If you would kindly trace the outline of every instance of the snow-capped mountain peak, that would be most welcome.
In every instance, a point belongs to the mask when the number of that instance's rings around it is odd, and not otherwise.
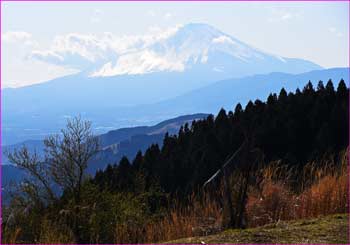
[[[291,72],[297,66],[297,72],[307,71],[320,68],[318,65],[301,60],[284,58],[266,53],[250,46],[208,24],[196,23],[190,23],[163,31],[140,36],[129,36],[117,37],[110,33],[101,36],[70,34],[64,37],[56,38],[53,47],[47,51],[33,51],[33,57],[47,62],[74,67],[79,69],[92,77],[105,77],[121,75],[139,75],[158,72],[189,72],[193,71],[210,72],[227,74],[223,77],[237,77],[247,75],[277,71]]]
[[[279,61],[286,62],[283,58],[276,57],[262,52],[255,49],[209,25],[192,23],[180,27],[173,33],[167,37],[159,40],[139,50],[121,55],[113,62],[108,62],[100,68],[93,72],[91,76],[111,76],[127,74],[141,74],[165,71],[174,72],[182,72],[190,69],[194,66],[204,65],[212,62],[210,70],[222,72],[233,67],[226,63],[248,63],[252,64],[263,60],[273,59],[271,60],[279,59]],[[220,62],[218,56],[222,57]]]

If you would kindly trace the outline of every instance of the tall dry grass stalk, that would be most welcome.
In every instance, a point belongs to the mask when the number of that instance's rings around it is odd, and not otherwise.
[[[42,222],[39,226],[39,230],[40,234],[34,235],[33,242],[41,244],[75,244],[74,236],[71,230],[67,229],[62,229],[61,225],[51,223],[45,216]],[[5,228],[3,237],[2,244],[7,244],[28,243],[24,240],[24,236],[29,232],[15,227],[13,228]]]
[[[74,244],[75,242],[74,236],[73,232],[69,229],[67,228],[63,229],[61,228],[59,229],[60,226],[56,224],[51,223],[48,219],[44,219],[41,226],[39,239],[38,239],[37,243],[42,244],[47,244],[51,243],[58,244]]]
[[[186,237],[198,235],[207,235],[219,230],[220,228],[222,218],[220,205],[207,194],[200,198],[196,198],[193,194],[190,199],[190,205],[184,207],[180,205],[175,205],[175,207],[168,216],[164,217],[159,223],[150,224],[146,230],[146,239],[149,241],[167,241],[182,237]]]
[[[179,238],[200,235],[207,235],[220,230],[222,217],[221,214],[221,207],[217,202],[209,197],[209,195],[205,194],[201,197],[196,197],[196,195],[192,194],[189,201],[189,205],[186,206],[180,205],[176,200],[173,208],[165,217],[149,223],[142,227],[133,227],[129,225],[118,225],[116,228],[116,233],[115,242],[118,243],[153,242],[168,241]]]
[[[3,241],[0,243],[9,244],[13,244],[21,242],[19,241],[19,237],[21,233],[21,228],[15,228],[15,229],[10,231],[10,230],[7,229],[6,232],[6,236],[3,236]]]
[[[312,185],[297,197],[295,212],[297,218],[302,218],[315,217],[320,215],[324,215],[338,213],[343,213],[347,212],[349,200],[348,165],[348,158],[345,152],[342,156],[342,163],[340,167],[330,167],[322,168],[316,171],[317,177]]]
[[[304,167],[301,178],[296,178],[297,171],[293,174],[293,169],[286,170],[286,166],[270,165],[262,171],[263,180],[259,186],[253,186],[250,191],[248,196],[247,209],[248,224],[252,227],[258,226],[282,220],[288,220],[302,218],[308,218],[338,213],[344,213],[348,211],[349,195],[348,170],[348,155],[346,150],[341,156],[341,165],[330,162],[320,164],[314,163],[309,164]],[[294,185],[293,180],[298,179],[301,185],[300,192],[293,190]],[[285,174],[280,174],[280,169],[285,169]]]

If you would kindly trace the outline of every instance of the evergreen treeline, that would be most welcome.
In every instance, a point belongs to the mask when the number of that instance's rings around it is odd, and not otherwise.
[[[195,121],[182,127],[177,135],[166,135],[162,147],[153,144],[143,153],[139,152],[131,162],[125,157],[117,164],[108,166],[105,170],[97,172],[93,179],[83,178],[88,158],[97,151],[97,143],[90,134],[90,125],[77,120],[69,123],[62,140],[51,136],[45,143],[50,157],[47,162],[51,162],[47,170],[43,162],[39,162],[36,155],[31,156],[25,148],[12,155],[12,159],[36,179],[37,183],[29,180],[21,186],[23,192],[17,193],[10,206],[3,208],[3,242],[8,243],[114,243],[125,242],[129,243],[158,241],[161,233],[158,222],[163,219],[168,228],[176,225],[167,219],[174,207],[193,206],[190,195],[203,185],[242,144],[248,136],[255,148],[259,148],[264,155],[264,164],[280,159],[283,164],[295,167],[297,173],[303,174],[305,164],[313,161],[322,163],[319,159],[331,158],[331,162],[339,162],[337,158],[348,145],[348,110],[349,90],[342,79],[335,91],[331,80],[325,86],[320,82],[315,90],[310,82],[302,89],[288,94],[283,88],[279,94],[270,94],[265,102],[258,100],[249,102],[244,109],[239,103],[232,111],[221,110],[216,117],[210,116],[204,120]],[[62,196],[57,196],[51,191],[50,184],[54,180],[64,191]],[[176,229],[180,230],[172,238],[187,235],[182,231],[184,219],[179,218]],[[216,203],[199,205],[200,209],[208,209]],[[246,196],[236,200],[247,200]],[[145,236],[151,232],[156,236]],[[245,202],[238,204],[244,208]],[[184,210],[193,213],[190,208]],[[216,211],[222,210],[217,206]],[[191,232],[193,227],[188,225]]]
[[[186,195],[205,182],[243,142],[247,134],[253,135],[254,144],[264,152],[266,162],[281,160],[285,164],[303,167],[308,162],[316,160],[326,156],[336,156],[340,150],[345,149],[348,143],[348,90],[343,80],[341,80],[336,91],[330,79],[325,86],[321,80],[315,90],[310,80],[301,92],[298,88],[294,93],[288,93],[282,88],[279,94],[270,94],[265,103],[259,100],[249,101],[244,110],[239,103],[233,111],[227,112],[222,108],[216,117],[210,115],[206,120],[194,121],[191,125],[185,124],[179,131],[178,135],[170,135],[166,134],[162,148],[157,145],[151,145],[143,155],[140,151],[132,162],[124,157],[118,164],[110,165],[103,171],[98,171],[93,181],[103,189],[118,192],[145,192],[156,189],[166,193],[181,195]]]

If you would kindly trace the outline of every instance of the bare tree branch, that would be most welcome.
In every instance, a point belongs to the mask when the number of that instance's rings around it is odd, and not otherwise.
[[[57,199],[51,187],[50,182],[51,181],[48,167],[46,163],[40,160],[36,152],[32,153],[29,153],[28,149],[24,144],[21,149],[16,149],[12,152],[7,153],[7,156],[10,162],[20,169],[25,171],[36,181],[24,180],[28,184],[30,181],[32,189],[37,189],[35,193],[40,193],[41,186],[43,187],[46,194],[44,198],[49,200],[47,201],[53,201]],[[24,186],[23,187],[23,192],[34,198],[33,192]],[[35,199],[39,198],[38,195]],[[38,182],[38,184],[35,183]]]
[[[76,202],[79,203],[81,187],[85,172],[89,161],[93,155],[97,153],[99,146],[98,138],[93,135],[91,131],[91,123],[87,121],[82,121],[79,116],[68,121],[66,129],[61,130],[61,135],[54,135],[47,138],[44,142],[46,149],[46,161],[50,163],[50,168],[53,179],[58,185],[67,190],[71,191]]]

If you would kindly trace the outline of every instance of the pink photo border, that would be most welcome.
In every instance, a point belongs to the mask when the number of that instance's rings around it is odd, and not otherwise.
[[[350,0],[217,0],[219,1],[211,0],[99,0],[37,0],[0,0],[0,32],[2,36],[2,3],[5,2],[348,2],[348,23],[350,23]],[[0,127],[1,125],[0,132],[0,244],[2,244],[2,226],[3,222],[2,217],[2,155],[2,103],[2,95],[1,90],[2,86],[2,78],[1,74],[2,68],[1,64],[2,60],[2,51],[1,38],[0,41]],[[348,150],[348,187],[350,187],[350,152],[349,147]],[[350,30],[348,30],[348,47],[350,52]],[[350,227],[348,227],[348,244],[350,244]],[[350,66],[350,54],[348,54],[348,69]],[[348,136],[349,142],[348,146],[350,145],[350,129],[349,127]],[[347,70],[349,71],[348,78],[348,82],[350,83],[350,69]],[[350,214],[350,202],[348,205],[348,214]],[[348,224],[350,224],[350,215],[348,218]],[[350,197],[350,188],[348,190],[348,194]],[[350,105],[350,97],[349,96],[349,101],[348,105]],[[349,111],[348,117],[350,114],[350,106],[349,107]],[[60,245],[58,244],[51,244],[54,245]],[[350,84],[347,86],[350,87]]]

